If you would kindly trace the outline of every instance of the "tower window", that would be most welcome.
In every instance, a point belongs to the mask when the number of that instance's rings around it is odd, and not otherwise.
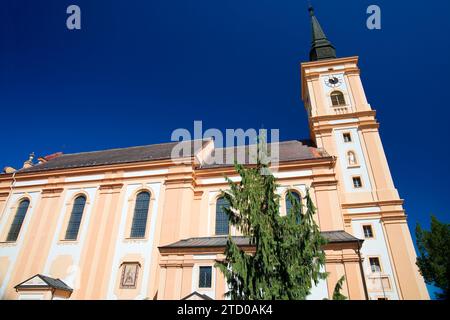
[[[65,238],[65,240],[76,240],[78,236],[79,229],[86,201],[86,199],[84,196],[80,196],[75,199],[73,206],[69,222],[67,228]]]
[[[216,217],[215,234],[218,235],[227,235],[229,232],[229,225],[228,216],[226,212],[226,208],[229,208],[229,204],[227,200],[222,197],[217,200],[216,207]]]
[[[344,133],[343,136],[344,142],[347,143],[352,142],[351,134],[349,133]]]
[[[364,237],[367,238],[373,238],[373,233],[372,226],[370,225],[364,225],[363,227]]]
[[[28,199],[24,199],[26,200],[21,201],[18,207],[9,231],[7,237],[6,241],[11,242],[15,242],[17,239],[28,209],[30,202]]]
[[[146,233],[147,218],[148,216],[150,197],[150,193],[146,192],[142,192],[137,195],[135,205],[134,213],[133,217],[130,238],[144,238]]]
[[[298,224],[299,222],[300,224],[300,215],[302,214],[301,209],[302,204],[301,201],[301,197],[298,192],[294,191],[290,191],[286,194],[285,199],[286,211],[286,215],[288,215],[292,213],[296,213],[293,210],[294,205],[291,201],[289,194],[290,193],[293,199],[296,199],[293,201],[296,201],[299,207],[299,210],[298,215],[296,220]]]
[[[378,257],[373,257],[369,258],[370,268],[371,266],[371,272],[374,273],[381,272],[381,268],[380,261]]]
[[[333,106],[345,106],[346,104],[346,102],[343,93],[339,91],[335,91],[331,93],[330,96],[332,103]]]
[[[362,188],[362,181],[360,177],[354,177],[352,178],[353,180],[353,184],[354,188]]]
[[[201,266],[199,269],[199,288],[211,288],[212,272],[212,267],[208,266]]]

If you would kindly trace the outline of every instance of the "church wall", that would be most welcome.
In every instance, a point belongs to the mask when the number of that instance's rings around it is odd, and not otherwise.
[[[379,134],[377,130],[363,130],[362,134],[366,143],[368,156],[369,156],[372,170],[374,175],[376,188],[377,193],[379,198],[385,200],[398,199],[399,197],[398,193],[394,186],[390,172],[388,164],[380,138]]]
[[[144,178],[134,176],[129,178],[110,176],[107,183],[99,181],[81,181],[87,177],[71,178],[69,183],[60,185],[56,188],[40,187],[42,191],[34,191],[34,200],[26,219],[30,223],[31,209],[39,208],[30,228],[32,235],[27,232],[25,238],[29,239],[25,247],[26,256],[16,249],[16,261],[10,261],[12,249],[8,252],[1,250],[0,271],[4,280],[9,276],[8,288],[24,280],[23,274],[32,275],[41,273],[60,278],[75,289],[71,299],[139,299],[161,297],[180,299],[196,289],[216,298],[223,295],[226,290],[225,280],[218,270],[214,271],[214,288],[210,290],[198,289],[198,266],[206,264],[213,265],[213,260],[207,256],[197,255],[191,264],[187,263],[181,269],[174,266],[160,267],[161,258],[156,247],[194,236],[214,236],[215,202],[221,190],[227,188],[226,182],[217,177],[200,180],[200,184],[193,189],[191,179],[179,179],[180,172],[174,171],[176,179]],[[277,191],[281,197],[281,214],[285,214],[285,196],[288,189],[296,190],[304,196],[307,188],[311,188],[311,195],[318,208],[317,220],[322,230],[343,230],[343,216],[340,210],[340,199],[333,169],[318,166],[311,169],[282,170],[277,173],[279,186]],[[147,190],[152,194],[148,225],[148,233],[143,241],[127,239],[131,221],[135,196],[141,190]],[[345,274],[351,281],[346,292],[351,296],[360,298],[361,287],[354,286],[354,272],[359,271],[355,262],[334,262],[326,267],[335,275],[313,289],[312,298],[331,290],[338,275]],[[74,198],[81,194],[86,195],[87,201],[77,241],[70,243],[62,240]],[[120,289],[121,265],[125,262],[138,262],[140,266],[136,289]],[[37,247],[33,235],[43,233],[44,228],[53,232]],[[15,204],[25,192],[16,192],[10,202]],[[181,172],[181,177],[192,175],[185,167]],[[17,298],[16,294],[10,290],[7,298]],[[355,235],[361,238],[356,232],[357,228],[353,222],[352,227]],[[36,257],[36,262],[30,263],[29,256]],[[49,225],[44,216],[52,220]],[[3,226],[8,222],[2,219]],[[186,211],[180,213],[182,206]]]
[[[120,266],[113,263],[121,214],[123,204],[122,187],[120,183],[103,183],[97,180],[106,177],[102,175],[81,175],[67,177],[65,185],[63,178],[59,183],[57,189],[45,184],[35,188],[30,181],[22,183],[20,189],[9,201],[17,206],[20,195],[33,194],[34,198],[28,211],[17,242],[13,243],[0,243],[0,271],[2,291],[8,293],[3,297],[10,298],[18,297],[11,287],[24,280],[25,275],[40,273],[60,278],[75,289],[72,298],[107,298],[110,286],[109,275],[118,275]],[[74,198],[81,194],[85,195],[87,199],[77,241],[65,241],[64,237]],[[138,251],[145,252],[146,265],[143,269],[146,274],[139,276],[140,283],[144,281],[142,295],[149,293],[151,288],[149,276],[150,270],[156,271],[157,261],[153,261],[149,256],[158,257],[157,246],[152,250],[144,250],[145,243],[139,246],[131,246],[128,250],[121,247],[118,254]],[[158,206],[159,194],[162,184],[161,178],[158,178],[160,182],[149,182],[148,185],[156,185],[158,190],[152,192],[152,212],[148,215],[154,221],[149,221],[149,228],[153,238],[156,229],[157,211],[162,212]],[[1,233],[4,238],[17,208],[13,207],[5,212],[5,219],[1,219]],[[140,184],[150,179],[137,177],[136,172],[131,172],[133,184]],[[108,178],[112,179],[120,179],[121,173],[115,173]],[[38,183],[47,182],[51,179],[40,179]],[[93,281],[96,286],[89,286]],[[28,192],[22,190],[28,188]]]
[[[1,221],[0,229],[2,234],[10,221],[14,204],[26,194],[31,197],[32,202],[17,244],[1,243],[0,262],[1,289],[5,298],[16,299],[17,295],[11,288],[29,276],[40,273],[60,278],[75,289],[70,299],[146,299],[160,298],[180,299],[196,289],[216,298],[221,297],[227,289],[225,280],[218,270],[214,271],[214,289],[208,290],[197,288],[198,267],[203,263],[214,263],[200,255],[180,267],[174,265],[162,266],[158,247],[189,237],[214,236],[216,200],[221,190],[228,188],[220,173],[210,173],[207,178],[202,172],[198,173],[194,185],[192,167],[181,166],[163,171],[120,171],[101,174],[72,176],[38,186],[26,182],[12,194],[9,207]],[[304,196],[307,188],[311,188],[311,196],[318,209],[316,219],[323,231],[345,229],[343,216],[356,213],[355,209],[342,209],[342,196],[339,191],[340,182],[336,178],[335,168],[328,163],[322,165],[312,164],[277,172],[279,187],[277,191],[281,197],[280,208],[281,214],[285,214],[285,197],[288,189],[296,190]],[[355,284],[360,275],[354,273],[359,270],[356,261],[341,261],[327,263],[327,270],[335,275],[315,287],[310,298],[317,297],[334,288],[333,280],[344,273],[349,280],[346,293],[352,298],[361,299],[361,283]],[[151,195],[151,204],[145,239],[135,240],[127,239],[131,221],[135,196],[140,190],[148,190]],[[85,195],[87,199],[78,239],[72,243],[63,240],[74,199],[79,194]],[[137,262],[140,266],[135,289],[120,289],[123,262]],[[357,228],[353,222],[350,228],[358,238]],[[37,236],[46,233],[45,237],[38,242],[34,241]],[[398,209],[398,207],[384,207],[383,211]],[[392,234],[391,227],[386,228],[388,236]],[[239,235],[234,229],[231,234]],[[46,179],[38,179],[39,184]],[[391,285],[396,286],[395,278]]]

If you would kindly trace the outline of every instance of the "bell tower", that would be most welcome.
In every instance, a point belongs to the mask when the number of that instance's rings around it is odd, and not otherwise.
[[[302,97],[308,116],[311,137],[317,146],[336,158],[335,171],[345,227],[347,231],[360,238],[364,238],[363,227],[370,224],[380,233],[377,240],[368,240],[364,242],[362,253],[379,254],[385,269],[384,280],[392,290],[392,299],[429,299],[427,289],[415,263],[416,256],[403,207],[403,202],[394,185],[379,133],[379,124],[376,119],[376,113],[367,100],[361,80],[357,56],[337,58],[335,47],[326,36],[313,10],[310,6],[309,11],[312,27],[312,43],[309,56],[310,61],[301,64],[301,75]],[[365,259],[365,265],[370,272],[369,259]]]
[[[376,113],[368,103],[360,77],[360,70],[358,66],[358,57],[337,58],[335,48],[325,35],[315,15],[312,6],[309,10],[312,27],[312,46],[310,52],[310,62],[302,63],[301,67],[302,81],[302,97],[308,116],[311,138],[318,146],[337,158],[342,192],[345,196],[346,201],[355,202],[361,202],[385,200],[399,200],[399,195],[393,183],[378,131],[379,125],[375,117]]]

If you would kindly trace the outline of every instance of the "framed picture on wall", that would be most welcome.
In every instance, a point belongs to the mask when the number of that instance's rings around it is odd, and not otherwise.
[[[126,289],[132,289],[136,288],[139,269],[140,266],[139,263],[123,263],[122,266],[122,273],[120,287]]]

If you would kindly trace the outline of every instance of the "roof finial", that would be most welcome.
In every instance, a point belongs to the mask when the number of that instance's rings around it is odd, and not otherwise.
[[[308,0],[308,10],[310,14],[311,17],[314,16],[314,7],[312,5],[310,0]]]
[[[33,161],[35,156],[34,152],[33,152],[29,154],[29,156],[28,160],[25,161],[23,165],[23,168],[29,168],[33,166]]]
[[[312,46],[310,52],[310,61],[314,61],[326,59],[331,59],[336,58],[336,52],[334,47],[331,43],[327,38],[318,21],[315,15],[314,9],[309,1],[308,10],[311,18],[312,30]]]

